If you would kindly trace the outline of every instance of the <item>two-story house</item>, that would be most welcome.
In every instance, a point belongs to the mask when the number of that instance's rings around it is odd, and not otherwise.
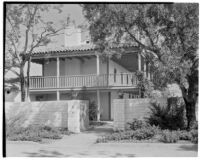
[[[113,120],[113,109],[112,100],[118,98],[119,93],[123,93],[125,98],[132,98],[138,95],[137,80],[134,73],[138,70],[141,70],[145,72],[147,77],[150,78],[150,67],[145,62],[138,48],[134,46],[121,46],[110,49],[120,52],[123,48],[123,52],[121,58],[114,56],[105,58],[99,50],[95,46],[91,44],[89,38],[81,32],[75,32],[69,36],[70,35],[65,35],[65,40],[66,46],[62,49],[42,50],[32,53],[31,62],[39,64],[42,66],[42,76],[30,76],[30,101],[43,101],[68,100],[72,98],[72,94],[77,96],[78,99],[87,99],[92,102],[93,100],[98,107],[99,112],[98,116],[98,120]],[[69,43],[70,41],[74,42],[70,47]]]

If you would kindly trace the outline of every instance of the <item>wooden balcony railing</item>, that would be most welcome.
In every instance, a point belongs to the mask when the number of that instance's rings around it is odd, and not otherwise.
[[[39,76],[35,77],[30,77],[30,89],[36,89],[55,88],[72,88],[91,87],[97,87],[116,86],[134,86],[137,84],[137,80],[135,75],[133,74],[135,73],[123,73],[121,74],[102,74],[98,76],[96,75],[77,75],[65,76],[61,76],[57,78],[56,76],[49,76],[43,77]]]

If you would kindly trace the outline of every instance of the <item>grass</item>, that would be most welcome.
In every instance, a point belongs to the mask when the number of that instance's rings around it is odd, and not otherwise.
[[[26,128],[19,127],[15,127],[7,126],[6,131],[6,137],[8,140],[17,141],[28,141],[41,142],[43,138],[44,139],[60,139],[64,136],[62,135],[69,135],[72,133],[68,131],[67,128],[57,128],[46,126],[40,126],[36,125],[34,126],[30,126]]]

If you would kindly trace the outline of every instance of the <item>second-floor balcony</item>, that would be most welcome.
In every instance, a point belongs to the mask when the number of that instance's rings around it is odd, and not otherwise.
[[[134,73],[123,73],[119,74],[105,74],[95,75],[97,74],[91,75],[78,75],[62,76],[56,77],[58,76],[48,76],[44,77],[42,76],[38,76],[30,77],[30,89],[34,90],[41,89],[67,89],[76,88],[80,89],[84,87],[88,88],[111,87],[136,87],[137,83],[137,81],[136,77]]]

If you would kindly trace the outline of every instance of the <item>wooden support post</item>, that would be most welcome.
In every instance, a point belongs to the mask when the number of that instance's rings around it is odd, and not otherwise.
[[[61,100],[60,99],[60,94],[58,90],[57,89],[56,95],[57,93],[57,101]]]
[[[144,62],[144,77],[147,77],[147,67],[145,59]]]
[[[109,64],[110,58],[107,58],[107,86],[109,86]]]
[[[150,64],[148,64],[148,80],[151,80],[151,73]]]
[[[141,71],[141,55],[142,54],[138,53],[138,71]]]
[[[98,88],[97,91],[97,121],[100,121],[100,92]],[[100,69],[99,54],[97,54],[96,57],[96,61],[97,75],[97,81],[99,81]]]
[[[101,106],[100,101],[100,92],[101,91],[97,90],[97,121],[100,121],[100,104]]]
[[[97,69],[97,75],[101,74],[100,73],[100,66],[99,55],[97,53],[96,58],[96,63],[97,67],[96,65]]]
[[[59,88],[59,83],[60,69],[60,60],[58,56],[57,59],[57,88]]]
[[[57,59],[57,73],[56,71],[57,75],[57,88],[61,87],[60,86],[59,84],[60,70],[60,60],[58,56]],[[58,91],[57,89],[57,101],[61,100],[60,99],[59,89]]]

